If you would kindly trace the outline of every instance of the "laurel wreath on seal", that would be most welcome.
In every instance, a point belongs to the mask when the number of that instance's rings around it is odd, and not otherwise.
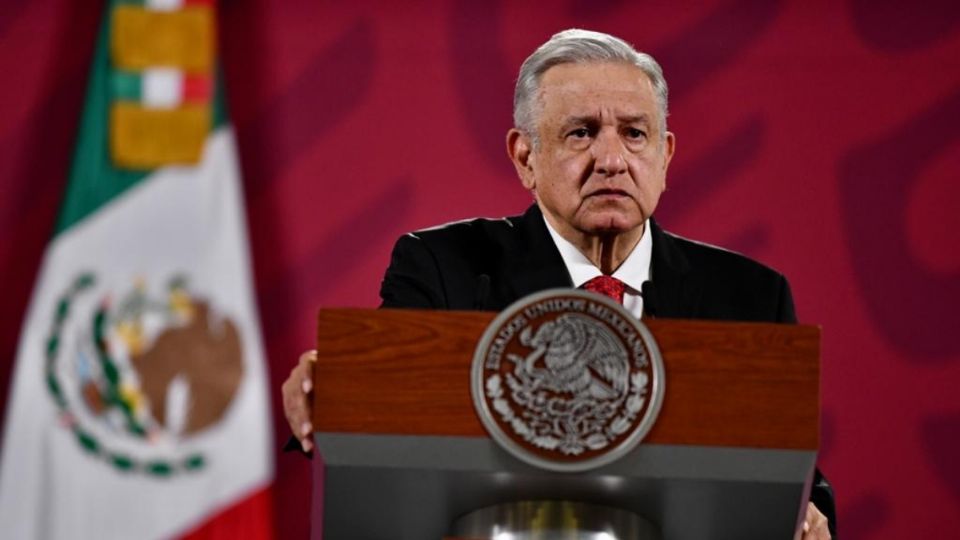
[[[540,387],[542,381],[525,375],[520,367],[531,363],[536,351],[526,358],[515,354],[507,354],[507,359],[517,367],[513,373],[491,375],[485,381],[485,392],[497,414],[523,440],[539,448],[573,456],[579,455],[588,450],[601,450],[628,431],[645,405],[650,378],[644,371],[629,374],[629,391],[615,399],[599,400],[581,396],[551,396]],[[532,341],[529,327],[522,332],[521,343],[528,344]],[[510,402],[523,407],[519,414]]]

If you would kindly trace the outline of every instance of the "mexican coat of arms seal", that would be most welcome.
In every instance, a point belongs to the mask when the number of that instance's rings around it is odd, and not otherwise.
[[[493,439],[514,456],[532,465],[550,470],[572,472],[588,470],[611,463],[633,449],[652,427],[660,408],[665,384],[663,363],[655,341],[645,325],[612,300],[582,290],[556,289],[533,294],[518,301],[502,312],[487,329],[475,352],[471,377],[472,394],[478,415]]]

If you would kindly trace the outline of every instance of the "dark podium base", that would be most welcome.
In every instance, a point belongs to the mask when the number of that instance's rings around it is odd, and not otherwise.
[[[587,474],[560,474],[540,470],[513,459],[488,439],[476,437],[386,436],[318,433],[315,438],[327,468],[315,473],[315,490],[324,484],[322,531],[316,525],[312,538],[364,540],[439,540],[451,533],[450,526],[461,516],[482,508],[511,501],[534,500],[567,500],[620,508],[641,516],[659,530],[662,538],[673,540],[740,540],[746,538],[792,538],[808,488],[796,479],[811,478],[816,454],[812,451],[705,447],[672,445],[643,445],[621,460]]]

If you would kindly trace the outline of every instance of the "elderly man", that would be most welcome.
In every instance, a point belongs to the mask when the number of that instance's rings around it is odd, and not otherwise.
[[[464,221],[405,235],[397,242],[380,291],[384,307],[499,310],[527,294],[554,287],[580,287],[618,298],[633,315],[749,321],[796,322],[790,289],[783,276],[743,256],[676,236],[662,230],[651,217],[665,188],[666,173],[676,147],[675,135],[667,130],[667,86],[657,61],[611,35],[572,29],[553,36],[522,64],[514,99],[514,128],[507,133],[507,151],[523,184],[536,202],[521,217]],[[314,352],[305,353],[283,387],[285,413],[304,450],[311,449],[308,401]],[[805,539],[829,538],[835,532],[832,490],[818,471],[802,534]]]

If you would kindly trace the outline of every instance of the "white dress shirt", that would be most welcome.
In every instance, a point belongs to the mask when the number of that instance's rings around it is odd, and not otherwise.
[[[649,229],[649,219],[645,222],[641,239],[627,258],[611,276],[626,284],[623,302],[624,307],[639,319],[643,313],[643,299],[641,293],[643,283],[650,279],[650,270],[652,251],[652,239]],[[567,270],[571,277],[573,286],[578,288],[588,281],[604,274],[572,244],[561,236],[544,217],[547,228],[562,258]]]

